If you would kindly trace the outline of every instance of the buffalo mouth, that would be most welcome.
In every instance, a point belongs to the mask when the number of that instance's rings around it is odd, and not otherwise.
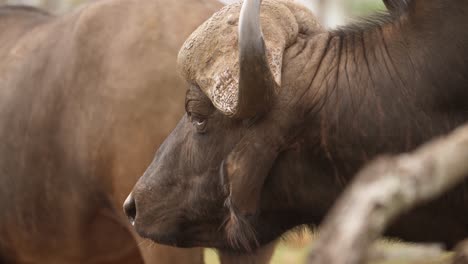
[[[160,244],[174,247],[185,248],[199,247],[202,243],[204,245],[211,244],[207,242],[209,241],[202,241],[195,239],[187,239],[187,238],[182,236],[182,237],[178,234],[150,234],[152,235],[144,236],[144,237],[158,244]],[[214,246],[209,246],[212,247]]]
[[[154,232],[141,232],[137,230],[139,235],[158,244],[182,248],[202,247],[215,248],[227,252],[238,254],[245,254],[257,249],[257,248],[269,243],[288,230],[273,228],[275,231],[264,235],[265,229],[271,229],[269,224],[263,227],[255,230],[260,231],[255,235],[258,235],[258,244],[251,244],[249,248],[239,247],[239,245],[233,245],[228,238],[225,231],[224,221],[220,221],[221,224],[207,223],[193,223],[181,225],[176,232],[162,232],[158,233]]]
[[[192,222],[186,223],[179,224],[177,230],[169,232],[161,231],[156,232],[141,230],[137,227],[136,230],[141,237],[151,240],[156,243],[164,245],[183,248],[200,247],[227,248],[226,240],[224,238],[223,229],[218,226],[221,226],[211,223],[201,223]]]
[[[143,237],[149,239],[155,243],[174,247],[185,248],[199,247],[222,248],[227,248],[228,246],[224,243],[224,239],[218,238],[214,239],[210,238],[206,238],[206,235],[199,235],[193,236],[185,234],[175,233],[170,234],[147,234],[149,235],[142,234],[139,235]]]

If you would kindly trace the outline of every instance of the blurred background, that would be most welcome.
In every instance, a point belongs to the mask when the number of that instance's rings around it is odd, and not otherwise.
[[[355,18],[367,14],[376,10],[384,10],[384,6],[381,0],[295,0],[312,9],[322,22],[322,24],[330,28],[331,28],[351,22]],[[0,4],[19,4],[37,6],[44,8],[55,13],[62,13],[74,8],[81,4],[92,0],[0,0]],[[226,3],[231,3],[239,0],[218,0],[221,2]]]
[[[295,0],[303,4],[312,10],[324,25],[329,28],[334,28],[340,25],[352,22],[359,17],[365,16],[371,13],[386,10],[381,0]],[[274,255],[271,263],[277,264],[302,263],[305,258],[312,239],[313,235],[307,232],[300,234],[292,234],[287,236],[280,242]],[[58,14],[63,13],[78,7],[80,5],[90,1],[100,1],[98,0],[0,0],[0,5],[7,4],[14,4],[29,5],[43,8],[53,13]],[[206,264],[212,264],[219,263],[217,256],[213,250],[207,250],[205,256]],[[219,0],[224,3],[231,3],[239,0]]]

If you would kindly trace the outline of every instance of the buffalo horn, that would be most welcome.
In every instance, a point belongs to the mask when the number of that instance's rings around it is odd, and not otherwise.
[[[257,116],[266,112],[271,104],[276,84],[275,80],[272,74],[267,61],[266,49],[260,24],[260,12],[261,0],[245,0],[242,6],[239,22],[239,64],[240,72],[239,79],[238,102],[235,117],[242,118]]]

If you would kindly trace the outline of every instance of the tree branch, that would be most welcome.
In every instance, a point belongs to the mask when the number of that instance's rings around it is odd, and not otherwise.
[[[436,198],[468,176],[468,125],[465,125],[447,136],[433,141],[424,145],[412,153],[391,157],[382,157],[373,162],[359,173],[350,187],[346,190],[332,210],[321,228],[320,235],[309,258],[309,263],[320,264],[345,264],[363,263],[367,256],[370,245],[383,233],[389,222],[403,212],[422,202]]]

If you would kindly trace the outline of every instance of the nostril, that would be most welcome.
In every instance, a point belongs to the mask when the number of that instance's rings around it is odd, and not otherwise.
[[[123,207],[124,211],[128,218],[131,224],[134,225],[135,221],[136,213],[136,206],[135,201],[131,192],[130,194],[125,201]]]

